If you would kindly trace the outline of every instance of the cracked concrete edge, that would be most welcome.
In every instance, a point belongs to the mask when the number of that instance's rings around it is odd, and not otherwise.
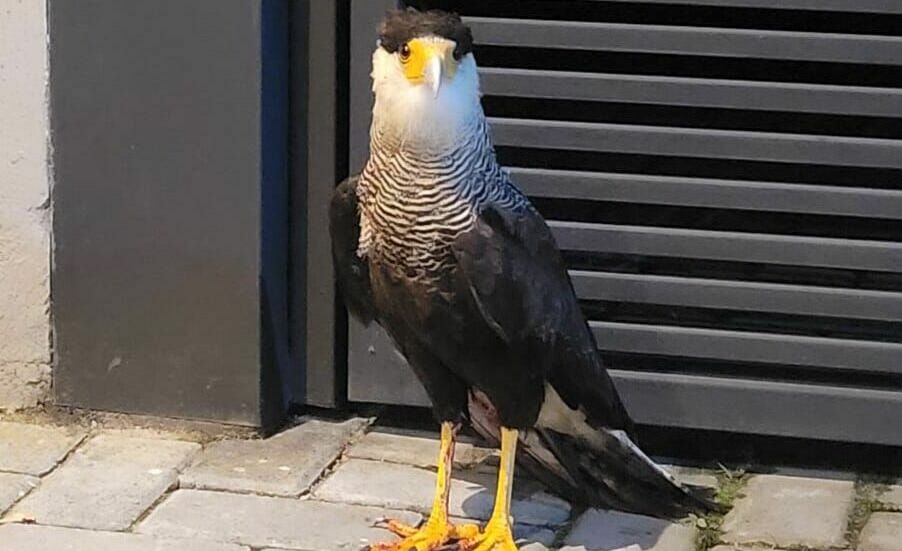
[[[52,382],[50,363],[40,362],[15,362],[7,361],[0,363],[0,411],[19,411],[38,406],[49,401]]]
[[[125,531],[135,533],[138,526],[145,520],[168,499],[170,498],[173,493],[181,489],[179,482],[179,476],[176,476],[170,486],[139,515],[136,517]],[[180,473],[187,467],[180,467],[177,472]]]
[[[0,525],[4,524],[3,517],[10,511],[20,502],[24,500],[30,494],[40,486],[41,478],[29,475],[19,475],[26,479],[26,483],[29,485],[29,489],[20,494],[10,503],[4,508],[0,505]]]
[[[364,437],[377,420],[377,416],[361,416],[361,426],[356,429],[345,441],[342,447],[336,455],[323,469],[319,474],[300,495],[301,498],[308,498],[314,495],[315,492],[341,465],[349,459],[347,452],[350,448]]]

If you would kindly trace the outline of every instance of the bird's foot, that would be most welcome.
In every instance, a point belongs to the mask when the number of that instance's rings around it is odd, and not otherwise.
[[[517,551],[517,547],[514,541],[509,521],[501,520],[491,519],[486,526],[484,530],[469,538],[462,538],[457,545],[460,551]]]
[[[402,538],[401,540],[391,543],[379,543],[368,546],[368,551],[433,551],[447,547],[451,549],[459,548],[454,542],[461,541],[469,541],[475,538],[480,534],[479,527],[474,524],[455,525],[449,522],[429,519],[423,527],[419,528],[413,527],[392,519],[387,519],[377,524]]]

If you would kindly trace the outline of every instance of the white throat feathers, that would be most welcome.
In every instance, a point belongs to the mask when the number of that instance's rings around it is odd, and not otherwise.
[[[373,56],[373,90],[375,97],[371,138],[383,144],[405,149],[410,148],[440,153],[452,147],[484,117],[480,101],[480,90],[476,63],[472,54],[468,53],[460,59],[453,74],[439,75],[441,81],[439,87],[429,82],[411,82],[405,74],[403,65],[397,54],[392,54],[377,46]],[[430,37],[434,42],[447,41],[437,37]]]

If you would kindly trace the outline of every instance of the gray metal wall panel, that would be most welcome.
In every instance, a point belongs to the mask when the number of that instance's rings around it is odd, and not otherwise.
[[[55,392],[59,403],[94,408],[199,418],[249,424],[263,423],[259,280],[261,273],[261,2],[257,0],[91,0],[76,2],[53,0],[49,4],[52,127],[54,150],[54,246],[53,307],[55,327]]]

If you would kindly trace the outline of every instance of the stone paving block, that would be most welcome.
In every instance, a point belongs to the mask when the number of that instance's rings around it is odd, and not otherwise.
[[[41,426],[10,422],[0,422],[0,471],[14,472],[41,476],[52,470],[64,456],[84,438],[85,432],[77,428]]]
[[[726,516],[723,526],[724,533],[723,540],[729,543],[759,543],[782,547],[795,547],[802,546],[815,548],[844,546],[847,520],[854,497],[854,481],[803,478],[774,475],[759,475],[751,478],[740,499],[735,504],[731,512]]]
[[[858,551],[902,551],[902,513],[876,513],[872,514],[860,535],[858,547]]]
[[[17,501],[23,497],[35,487],[39,485],[39,479],[28,475],[8,473],[0,473],[0,515],[8,509]]]
[[[427,513],[431,505],[435,482],[435,473],[405,465],[352,459],[337,469],[315,492],[317,498],[332,501],[399,509],[411,509]],[[490,516],[494,502],[494,476],[476,477],[472,480],[452,479],[449,511],[451,515],[468,518],[486,519]],[[569,519],[570,506],[565,501],[545,493],[539,492],[523,496],[515,483],[515,496],[512,505],[512,514],[518,523],[537,525],[557,525]]]
[[[373,526],[377,520],[389,516],[411,524],[418,524],[423,518],[415,513],[341,504],[263,496],[194,490],[179,490],[170,496],[152,512],[137,528],[136,532],[150,535],[221,541],[253,546],[324,551],[356,551],[369,542],[387,541],[394,537],[390,532]]]
[[[695,530],[688,526],[654,518],[615,511],[608,511],[597,509],[590,509],[581,515],[566,538],[560,551],[605,551],[637,546],[644,551],[695,551]]]
[[[902,484],[890,485],[885,492],[878,496],[879,501],[893,509],[902,510]]]
[[[188,464],[191,458],[201,448],[198,444],[180,441],[126,437],[103,434],[92,439],[73,453],[63,465],[42,480],[41,486],[18,503],[7,515],[6,520],[31,519],[40,524],[104,530],[125,530],[168,489],[176,483],[179,470]]]
[[[0,525],[0,551],[249,551],[248,547],[222,543],[200,541],[165,539],[142,535],[33,525],[13,524]]]
[[[436,467],[439,445],[439,435],[418,431],[397,431],[385,429],[377,429],[365,435],[361,440],[350,447],[347,453],[348,457],[406,464],[419,467]],[[455,465],[465,468],[473,466],[493,454],[492,450],[475,446],[471,443],[457,441],[455,448]]]
[[[208,489],[291,497],[297,497],[307,490],[328,466],[337,458],[351,437],[365,426],[367,419],[352,419],[344,422],[310,420],[265,440],[225,440],[209,444],[192,466],[180,476],[180,486],[184,488]]]
[[[551,547],[555,540],[556,535],[554,531],[544,527],[521,524],[516,524],[513,528],[513,534],[519,551],[546,551]]]

